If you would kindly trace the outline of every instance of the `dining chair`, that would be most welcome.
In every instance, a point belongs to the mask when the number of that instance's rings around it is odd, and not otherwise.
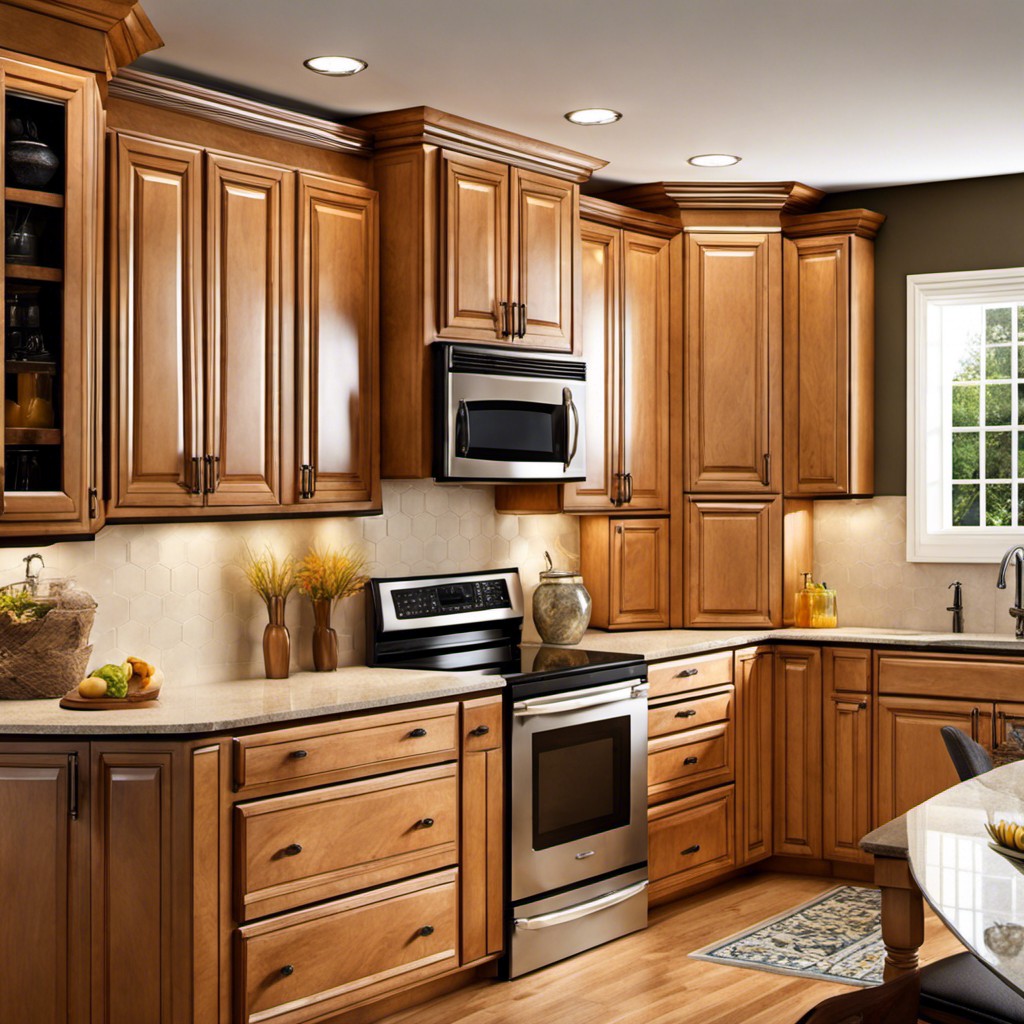
[[[952,726],[943,726],[940,731],[950,757],[962,782],[993,769],[993,760],[986,749],[959,729]]]

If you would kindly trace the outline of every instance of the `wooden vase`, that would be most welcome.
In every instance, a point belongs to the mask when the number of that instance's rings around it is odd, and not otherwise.
[[[317,671],[335,671],[338,666],[338,645],[337,632],[330,626],[334,600],[326,598],[312,600],[314,616],[313,645],[313,654],[314,666]]]
[[[284,622],[285,599],[281,597],[272,597],[268,605],[268,609],[270,620],[264,631],[263,646],[265,674],[268,679],[288,679],[290,667],[290,634]]]

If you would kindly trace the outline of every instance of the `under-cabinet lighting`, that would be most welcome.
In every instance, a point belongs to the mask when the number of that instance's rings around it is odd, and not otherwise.
[[[314,56],[302,62],[305,67],[316,73],[331,76],[350,76],[365,70],[368,66],[367,62],[354,57],[335,55]]]
[[[564,117],[572,123],[580,125],[601,125],[613,123],[621,119],[622,113],[609,108],[584,108],[566,113]]]
[[[738,156],[727,154],[714,154],[707,154],[697,155],[688,159],[688,163],[695,166],[706,167],[724,167],[734,165],[740,162],[741,158]]]

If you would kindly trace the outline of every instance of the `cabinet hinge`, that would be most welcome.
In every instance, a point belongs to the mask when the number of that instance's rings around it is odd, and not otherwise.
[[[78,796],[79,786],[78,753],[69,753],[68,758],[68,814],[71,819],[77,820],[79,811],[79,803]]]
[[[90,520],[94,520],[98,518],[98,492],[96,487],[90,487],[88,491],[88,512]]]

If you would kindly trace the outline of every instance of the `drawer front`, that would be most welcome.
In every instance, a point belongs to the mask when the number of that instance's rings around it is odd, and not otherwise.
[[[237,934],[241,1019],[249,1024],[259,1021],[293,1024],[334,1014],[353,1004],[429,978],[457,966],[457,896],[456,873],[453,869],[241,927]]]
[[[652,740],[649,744],[648,771],[648,795],[651,802],[729,781],[733,779],[733,731],[731,723],[725,722]]]
[[[463,715],[462,732],[464,752],[484,751],[498,749],[502,744],[502,716],[503,702],[501,696],[463,701]]]
[[[687,729],[701,727],[712,723],[731,720],[734,695],[734,688],[730,686],[726,689],[711,693],[699,694],[650,706],[649,711],[649,737],[654,738]]]
[[[458,704],[445,705],[349,718],[327,724],[280,730],[237,738],[234,742],[236,790],[272,783],[278,784],[296,782],[305,785],[378,774],[403,768],[456,759],[458,743]]]
[[[683,887],[705,876],[730,869],[735,865],[733,838],[734,832],[734,787],[728,786],[707,793],[666,804],[649,811],[649,866],[652,899],[667,892]]]
[[[706,656],[694,657],[652,664],[648,667],[649,693],[651,698],[732,683],[733,652],[725,652]]]
[[[1024,690],[1024,659],[1009,661],[989,661],[964,657],[879,654],[876,661],[879,693],[918,696],[933,698],[942,697],[980,701],[1019,700]]]
[[[246,920],[454,864],[457,858],[457,766],[450,764],[239,804],[235,807],[238,878],[238,918]]]

